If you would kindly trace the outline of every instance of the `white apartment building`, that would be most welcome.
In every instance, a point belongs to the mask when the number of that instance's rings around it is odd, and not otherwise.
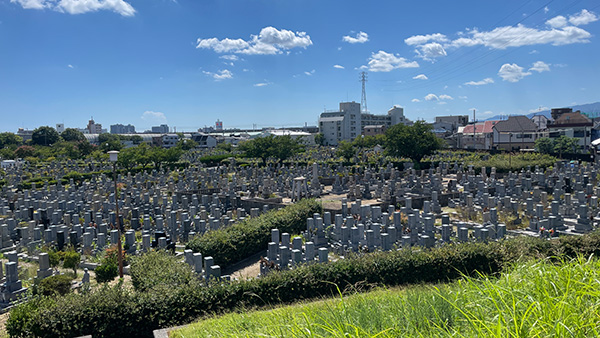
[[[413,122],[405,118],[403,108],[399,106],[393,106],[386,115],[365,114],[361,113],[360,104],[353,101],[351,102],[341,102],[339,111],[326,111],[321,114],[319,120],[319,132],[324,135],[324,145],[336,145],[342,140],[351,141],[363,134],[365,126],[373,126],[371,125],[385,126],[386,129],[394,125],[402,123],[410,126]]]

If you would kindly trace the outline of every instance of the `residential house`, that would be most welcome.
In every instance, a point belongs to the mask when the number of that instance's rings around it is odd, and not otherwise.
[[[485,121],[481,122],[476,122],[476,123],[458,127],[457,136],[457,148],[467,149],[488,150],[492,149],[493,143],[493,127],[501,121]]]
[[[539,130],[537,124],[525,116],[511,116],[506,120],[500,121],[493,126],[493,139],[494,149],[500,149],[512,151],[523,149],[533,149],[535,146],[535,141],[539,136]]]
[[[578,139],[579,150],[586,150],[592,142],[591,136],[594,125],[592,120],[578,111],[575,112],[566,112],[559,115],[557,117],[553,123],[548,125],[549,132],[548,136],[552,139],[557,138],[564,135],[565,136]]]

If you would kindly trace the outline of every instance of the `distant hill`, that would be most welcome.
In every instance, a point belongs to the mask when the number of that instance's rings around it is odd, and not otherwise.
[[[579,110],[586,115],[591,118],[600,117],[600,102],[596,102],[594,103],[585,104],[579,105],[567,106],[555,107],[558,108],[571,108],[575,111]],[[549,118],[551,117],[551,110],[543,110],[545,111],[536,112],[525,115],[529,118],[533,117],[535,115],[543,115]],[[510,115],[496,115],[486,119],[486,121],[491,120],[504,120],[508,118],[508,116],[515,115],[519,114],[512,114]]]

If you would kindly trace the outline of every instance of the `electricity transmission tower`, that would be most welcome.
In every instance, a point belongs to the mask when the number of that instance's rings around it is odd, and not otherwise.
[[[363,72],[360,73],[360,81],[362,84],[361,108],[362,112],[363,113],[367,113],[367,106],[366,91],[367,73],[363,71]]]

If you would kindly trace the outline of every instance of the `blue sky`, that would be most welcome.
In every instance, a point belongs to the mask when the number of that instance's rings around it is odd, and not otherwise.
[[[0,0],[0,130],[7,131],[63,123],[68,127],[84,127],[91,116],[106,128],[115,123],[133,124],[139,132],[164,122],[180,131],[192,131],[221,119],[226,127],[275,127],[315,125],[321,110],[337,108],[340,101],[361,99],[360,71],[368,71],[367,98],[369,112],[383,115],[393,104],[404,106],[407,118],[431,120],[437,115],[472,114],[473,107],[479,119],[499,114],[519,114],[546,108],[600,101],[600,59],[599,55],[600,5],[597,0],[553,1],[459,1],[243,0]]]

